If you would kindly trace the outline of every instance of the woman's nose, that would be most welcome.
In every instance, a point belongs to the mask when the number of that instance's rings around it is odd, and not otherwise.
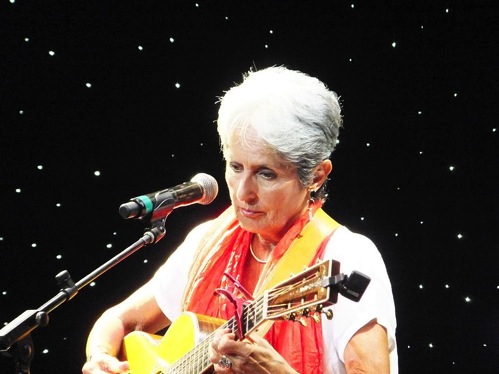
[[[249,175],[242,175],[238,182],[236,193],[237,198],[241,201],[245,201],[246,202],[254,200],[256,197],[256,193],[254,185],[254,183],[251,176]]]

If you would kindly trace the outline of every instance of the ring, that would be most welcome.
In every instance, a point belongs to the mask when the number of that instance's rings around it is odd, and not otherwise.
[[[230,369],[232,366],[232,362],[226,355],[222,355],[218,363],[218,365],[222,368],[226,369]]]

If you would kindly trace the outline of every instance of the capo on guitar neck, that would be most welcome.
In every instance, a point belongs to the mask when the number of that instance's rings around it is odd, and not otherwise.
[[[244,305],[247,304],[254,299],[252,295],[231,275],[225,272],[224,274],[244,296],[245,300],[241,298],[237,297],[232,293],[225,289],[219,288],[215,289],[215,294],[220,294],[224,296],[234,305],[235,311],[235,319],[237,323],[237,330],[236,335],[237,339],[242,340],[244,339],[244,334],[242,326],[243,326],[242,322],[243,310]]]

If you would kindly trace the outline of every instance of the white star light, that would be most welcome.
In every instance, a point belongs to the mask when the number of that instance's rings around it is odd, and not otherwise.
[[[54,56],[55,54],[55,52],[54,51],[50,51],[48,52],[50,56]]]
[[[101,172],[97,170],[98,171],[94,171],[94,175],[96,176],[100,176],[101,174]]]

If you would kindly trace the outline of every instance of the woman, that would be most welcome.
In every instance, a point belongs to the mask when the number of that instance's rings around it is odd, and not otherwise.
[[[231,88],[222,98],[217,122],[226,168],[226,178],[232,205],[222,215],[193,229],[184,242],[158,271],[151,280],[121,303],[105,312],[95,323],[87,342],[87,359],[82,373],[119,373],[128,371],[128,362],[117,359],[124,336],[135,330],[154,332],[169,326],[184,310],[227,320],[233,317],[236,309],[228,294],[214,293],[217,288],[240,294],[226,273],[236,279],[249,294],[259,295],[275,280],[274,270],[280,266],[306,266],[320,259],[334,259],[340,262],[343,274],[357,269],[373,279],[359,303],[340,298],[332,308],[334,318],[305,326],[289,321],[275,322],[260,334],[252,333],[241,341],[230,329],[218,328],[205,351],[216,372],[247,373],[392,373],[398,372],[395,334],[396,320],[390,282],[381,256],[370,240],[339,225],[320,209],[326,196],[325,185],[332,168],[330,156],[335,147],[342,120],[337,96],[320,81],[305,74],[280,67],[272,67],[260,71],[247,73],[242,84]],[[329,225],[322,236],[306,234],[307,228],[322,220]],[[308,236],[313,248],[298,248],[295,243]]]

